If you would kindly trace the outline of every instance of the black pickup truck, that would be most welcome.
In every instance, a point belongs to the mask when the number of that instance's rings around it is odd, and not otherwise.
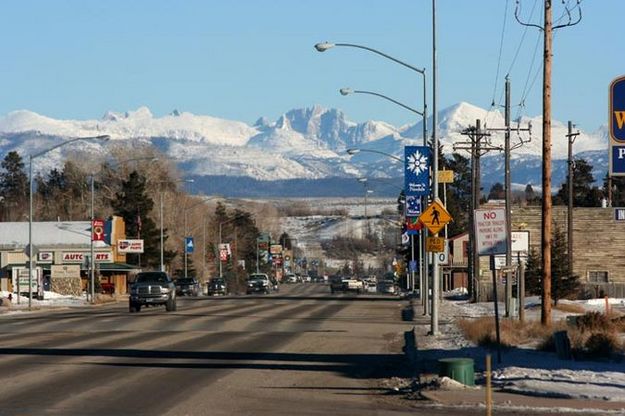
[[[140,311],[142,306],[146,306],[165,305],[167,312],[176,311],[176,288],[172,280],[165,272],[156,271],[152,272],[141,272],[137,274],[135,279],[130,287],[129,310],[132,313]]]

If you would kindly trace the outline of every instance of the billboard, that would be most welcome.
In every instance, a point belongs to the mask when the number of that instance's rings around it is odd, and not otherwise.
[[[610,84],[609,93],[609,142],[610,176],[625,176],[625,75],[617,78]]]

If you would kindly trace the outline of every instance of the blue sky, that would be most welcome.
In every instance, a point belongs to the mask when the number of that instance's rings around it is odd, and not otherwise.
[[[416,121],[412,113],[370,96],[340,97],[338,89],[345,86],[382,93],[417,108],[422,108],[421,76],[365,51],[340,47],[320,54],[312,46],[321,41],[356,43],[373,47],[431,72],[431,0],[238,0],[234,1],[84,0],[21,0],[0,5],[0,116],[17,109],[27,109],[56,118],[83,119],[100,118],[107,110],[126,111],[145,105],[158,117],[174,109],[253,123],[260,115],[273,119],[293,108],[319,105],[343,109],[352,121],[383,120],[398,125]],[[514,66],[512,60],[524,30],[513,18],[515,0],[438,0],[438,20],[439,110],[463,100],[488,109],[492,100],[498,61],[500,74],[495,97],[499,103],[505,73],[510,69],[513,105],[519,103],[538,36],[536,29],[528,29]],[[585,130],[594,130],[607,121],[607,93],[610,80],[625,73],[625,56],[623,48],[625,0],[585,0],[581,2],[584,18],[578,26],[561,30],[555,37],[553,77],[553,118],[572,121]],[[541,74],[525,99],[524,115],[538,115],[541,111]],[[525,19],[536,2],[535,20],[539,17],[542,0],[520,0]],[[507,18],[501,61],[498,54],[506,4]],[[554,0],[554,18],[563,11],[561,1]],[[539,45],[535,62],[540,61],[543,47]]]

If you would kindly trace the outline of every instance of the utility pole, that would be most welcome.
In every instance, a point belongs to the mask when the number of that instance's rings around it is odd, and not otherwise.
[[[552,21],[552,0],[544,0],[544,26],[522,22],[519,17],[520,1],[516,1],[515,18],[520,24],[537,28],[543,31],[544,37],[543,64],[543,143],[542,190],[543,194],[542,203],[542,219],[541,224],[542,234],[541,238],[542,260],[542,272],[541,325],[550,326],[552,321],[551,316],[552,307],[551,303],[552,299],[551,286],[552,281],[551,266],[552,214],[551,179],[551,76],[553,31],[560,28],[573,26],[579,23],[582,19],[580,0],[577,1],[573,9],[569,9],[568,2],[564,7],[569,20],[565,24],[553,26]],[[571,12],[577,8],[578,18],[573,22]]]
[[[568,192],[567,226],[568,260],[568,265],[569,277],[573,275],[573,200],[574,188],[573,186],[574,176],[573,167],[574,169],[573,150],[573,144],[576,138],[580,133],[579,131],[573,132],[574,125],[573,125],[572,121],[568,121],[568,132],[567,136],[568,142],[568,174],[567,178]]]
[[[479,277],[479,269],[480,269],[478,252],[475,240],[475,235],[473,214],[474,210],[479,208],[481,180],[480,163],[481,156],[491,150],[500,150],[500,147],[495,147],[486,142],[482,143],[484,139],[491,135],[487,132],[482,130],[481,125],[481,120],[477,119],[474,127],[472,126],[464,130],[461,134],[468,137],[468,141],[464,142],[457,142],[453,145],[454,150],[465,150],[470,153],[471,161],[471,194],[469,213],[469,246],[468,269],[468,284],[469,294],[474,302],[478,300],[477,292],[478,288],[477,282]]]
[[[505,217],[507,226],[506,235],[506,262],[505,271],[506,275],[505,292],[505,316],[510,318],[512,310],[511,306],[512,300],[512,242],[511,233],[512,229],[511,212],[512,195],[511,186],[511,176],[510,165],[511,151],[520,147],[531,139],[531,124],[526,128],[521,128],[519,123],[516,129],[517,135],[522,131],[529,131],[530,139],[525,141],[519,136],[519,141],[513,146],[511,146],[511,121],[510,117],[511,113],[511,89],[509,76],[506,74],[505,83],[505,126],[502,128],[487,128],[487,131],[503,131],[505,135],[504,137],[505,181]]]
[[[432,33],[433,45],[432,49],[433,67],[432,75],[433,79],[432,86],[433,95],[432,104],[433,110],[432,115],[433,121],[432,136],[433,158],[432,168],[433,172],[433,199],[435,202],[438,198],[438,149],[439,143],[437,133],[437,60],[436,37],[436,0],[432,0]],[[439,313],[439,294],[440,288],[439,273],[438,256],[433,256],[432,267],[432,285],[431,330],[431,335],[435,336],[439,335],[438,323]]]

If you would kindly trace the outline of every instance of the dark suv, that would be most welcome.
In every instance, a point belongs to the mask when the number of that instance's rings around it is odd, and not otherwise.
[[[130,287],[129,310],[131,313],[140,311],[142,306],[165,305],[168,312],[176,310],[176,289],[173,281],[165,272],[155,271],[153,272],[141,272],[137,274],[135,279]]]
[[[225,279],[221,278],[213,278],[208,284],[208,289],[207,291],[209,296],[220,295],[226,295],[227,293],[227,288]]]
[[[176,288],[176,294],[182,296],[184,295],[197,296],[199,292],[199,285],[198,281],[194,278],[179,278],[174,281]]]

